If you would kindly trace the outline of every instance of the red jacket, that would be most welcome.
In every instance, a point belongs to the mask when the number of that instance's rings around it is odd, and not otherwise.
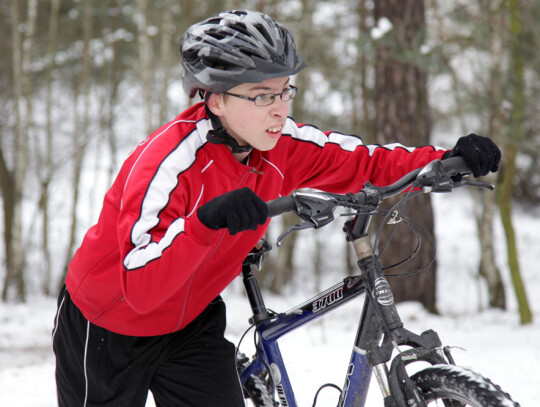
[[[137,146],[125,161],[114,183],[106,195],[98,222],[86,234],[70,265],[66,283],[73,301],[89,321],[116,333],[139,336],[160,335],[180,330],[196,317],[240,272],[243,259],[265,233],[267,225],[231,236],[227,230],[211,230],[200,223],[195,210],[211,199],[233,189],[248,186],[265,201],[289,194],[295,189],[307,187],[342,193],[360,190],[367,179],[377,185],[389,184],[408,172],[440,157],[444,151],[430,146],[413,149],[399,145],[385,146],[364,146],[358,137],[329,132],[325,133],[310,125],[298,125],[289,117],[276,148],[265,152],[253,150],[246,165],[237,162],[226,146],[208,143],[205,138],[211,124],[201,103],[185,111],[175,120],[160,128]]]

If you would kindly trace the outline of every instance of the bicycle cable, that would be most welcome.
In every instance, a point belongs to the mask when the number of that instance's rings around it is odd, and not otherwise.
[[[256,326],[253,324],[251,324],[245,331],[242,335],[239,341],[235,351],[236,360],[238,363],[238,356],[240,348],[240,346],[245,337],[250,330]]]
[[[255,329],[253,339],[254,337],[254,343],[256,354],[265,367],[267,372],[268,372],[269,382],[270,388],[273,389],[276,387],[276,383],[275,383],[271,368],[270,367],[259,351],[259,348],[257,342],[257,334],[259,333]]]
[[[430,242],[433,249],[431,257],[427,263],[413,271],[395,274],[385,273],[387,277],[402,277],[417,274],[426,270],[434,263],[436,256],[436,243],[432,235],[428,232],[426,228],[416,221],[411,218],[401,214],[405,206],[411,198],[423,193],[422,191],[414,190],[417,185],[413,184],[411,190],[408,191],[405,197],[398,202],[390,210],[383,210],[386,214],[377,231],[374,241],[374,247],[378,246],[384,226],[388,224],[392,217],[399,218],[398,222],[394,223],[392,229],[381,250],[378,251],[378,257],[380,258],[387,247],[399,223],[403,223],[410,231],[414,233],[416,237],[417,245],[409,256],[398,262],[382,268],[385,272],[391,269],[405,264],[413,259],[419,252],[422,241],[421,235],[418,230],[427,237]]]
[[[403,219],[403,217],[400,217],[400,212],[398,209],[402,210],[410,198],[411,198],[419,193],[413,193],[412,188],[406,195],[403,199],[399,200],[391,209],[385,210],[386,214],[377,231],[375,237],[373,246],[377,249],[382,233],[383,227],[389,223],[392,217],[397,218]],[[380,257],[388,245],[400,221],[394,221],[393,226],[390,233],[382,247],[378,252],[379,257]]]
[[[323,385],[317,390],[317,391],[314,397],[314,399],[312,407],[316,407],[317,399],[319,394],[324,388],[329,387],[334,388],[338,390],[340,394],[340,399],[342,394],[342,389],[338,386],[332,383],[327,383]]]
[[[382,267],[383,272],[405,264],[413,259],[419,251],[421,244],[421,239],[420,234],[415,228],[415,227],[421,230],[423,234],[427,236],[431,242],[433,247],[435,247],[435,242],[430,233],[420,224],[409,217],[399,214],[399,222],[404,224],[409,230],[415,234],[418,243],[410,255],[400,261],[388,266]],[[385,210],[381,209],[376,212],[370,212],[366,210],[366,212],[357,211],[349,213],[343,213],[338,216],[345,217],[350,217],[362,214],[369,214],[374,217],[385,217],[387,220],[387,214],[393,212],[390,210]],[[399,274],[384,274],[390,276],[406,276],[416,274],[423,271],[433,264],[435,257],[435,252],[433,249],[431,258],[427,264],[413,271]],[[387,241],[392,237],[388,236]],[[385,250],[384,249],[379,251],[381,252]]]
[[[427,237],[431,243],[431,245],[433,248],[431,257],[429,261],[425,265],[418,268],[416,270],[402,273],[385,273],[385,276],[390,277],[403,277],[412,275],[417,274],[426,270],[433,264],[436,258],[436,243],[433,237],[422,225],[415,221],[409,218],[404,218],[408,220],[403,224],[417,235],[417,239],[419,239],[419,243],[413,254],[406,259],[399,263],[389,266],[384,267],[382,271],[386,271],[393,268],[404,264],[412,259],[416,255],[419,250],[421,241],[420,235],[415,228],[421,229],[421,230]],[[410,224],[411,222],[414,226]]]

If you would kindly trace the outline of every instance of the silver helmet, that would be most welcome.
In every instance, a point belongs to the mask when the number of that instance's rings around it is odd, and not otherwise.
[[[271,78],[294,75],[307,66],[297,51],[293,36],[289,30],[265,14],[253,11],[230,11],[221,13],[202,22],[193,25],[184,33],[180,45],[183,71],[182,75],[183,87],[191,98],[200,89],[216,93],[221,93],[243,83],[258,83]]]

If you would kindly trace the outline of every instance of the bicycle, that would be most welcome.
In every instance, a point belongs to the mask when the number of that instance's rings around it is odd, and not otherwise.
[[[343,387],[341,391],[337,407],[364,406],[373,373],[381,390],[385,407],[417,407],[430,405],[487,407],[519,406],[508,394],[488,379],[472,371],[456,366],[449,347],[443,345],[437,333],[429,329],[419,335],[407,330],[401,320],[376,250],[379,234],[375,238],[373,243],[368,232],[371,218],[382,213],[378,206],[386,199],[408,189],[405,198],[384,214],[383,224],[402,221],[413,227],[398,211],[408,199],[421,193],[447,192],[462,186],[493,189],[493,185],[480,181],[463,178],[471,172],[461,157],[444,160],[436,160],[406,175],[395,183],[385,187],[376,187],[368,182],[359,193],[346,195],[321,192],[299,192],[268,202],[269,217],[294,210],[303,221],[287,230],[278,237],[278,245],[290,232],[311,228],[320,228],[335,220],[334,212],[338,207],[352,209],[351,219],[345,222],[343,229],[358,258],[359,275],[351,276],[286,312],[278,313],[267,309],[254,272],[261,267],[265,255],[272,247],[263,239],[247,257],[242,266],[243,281],[252,312],[250,329],[255,328],[255,354],[251,359],[238,351],[237,366],[245,396],[257,407],[297,407],[294,392],[277,341],[284,335],[332,311],[360,295],[365,295],[364,304],[360,317],[355,340]],[[429,365],[413,373],[412,366],[421,363]],[[318,402],[316,393],[313,406]]]

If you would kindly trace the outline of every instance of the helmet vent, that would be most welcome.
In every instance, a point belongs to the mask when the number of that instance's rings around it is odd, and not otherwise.
[[[254,26],[261,34],[270,45],[272,47],[276,46],[275,45],[273,38],[271,36],[268,32],[266,28],[261,24],[255,24]]]
[[[230,27],[235,30],[249,37],[251,35],[245,24],[241,22],[236,22],[236,23],[231,25]]]

